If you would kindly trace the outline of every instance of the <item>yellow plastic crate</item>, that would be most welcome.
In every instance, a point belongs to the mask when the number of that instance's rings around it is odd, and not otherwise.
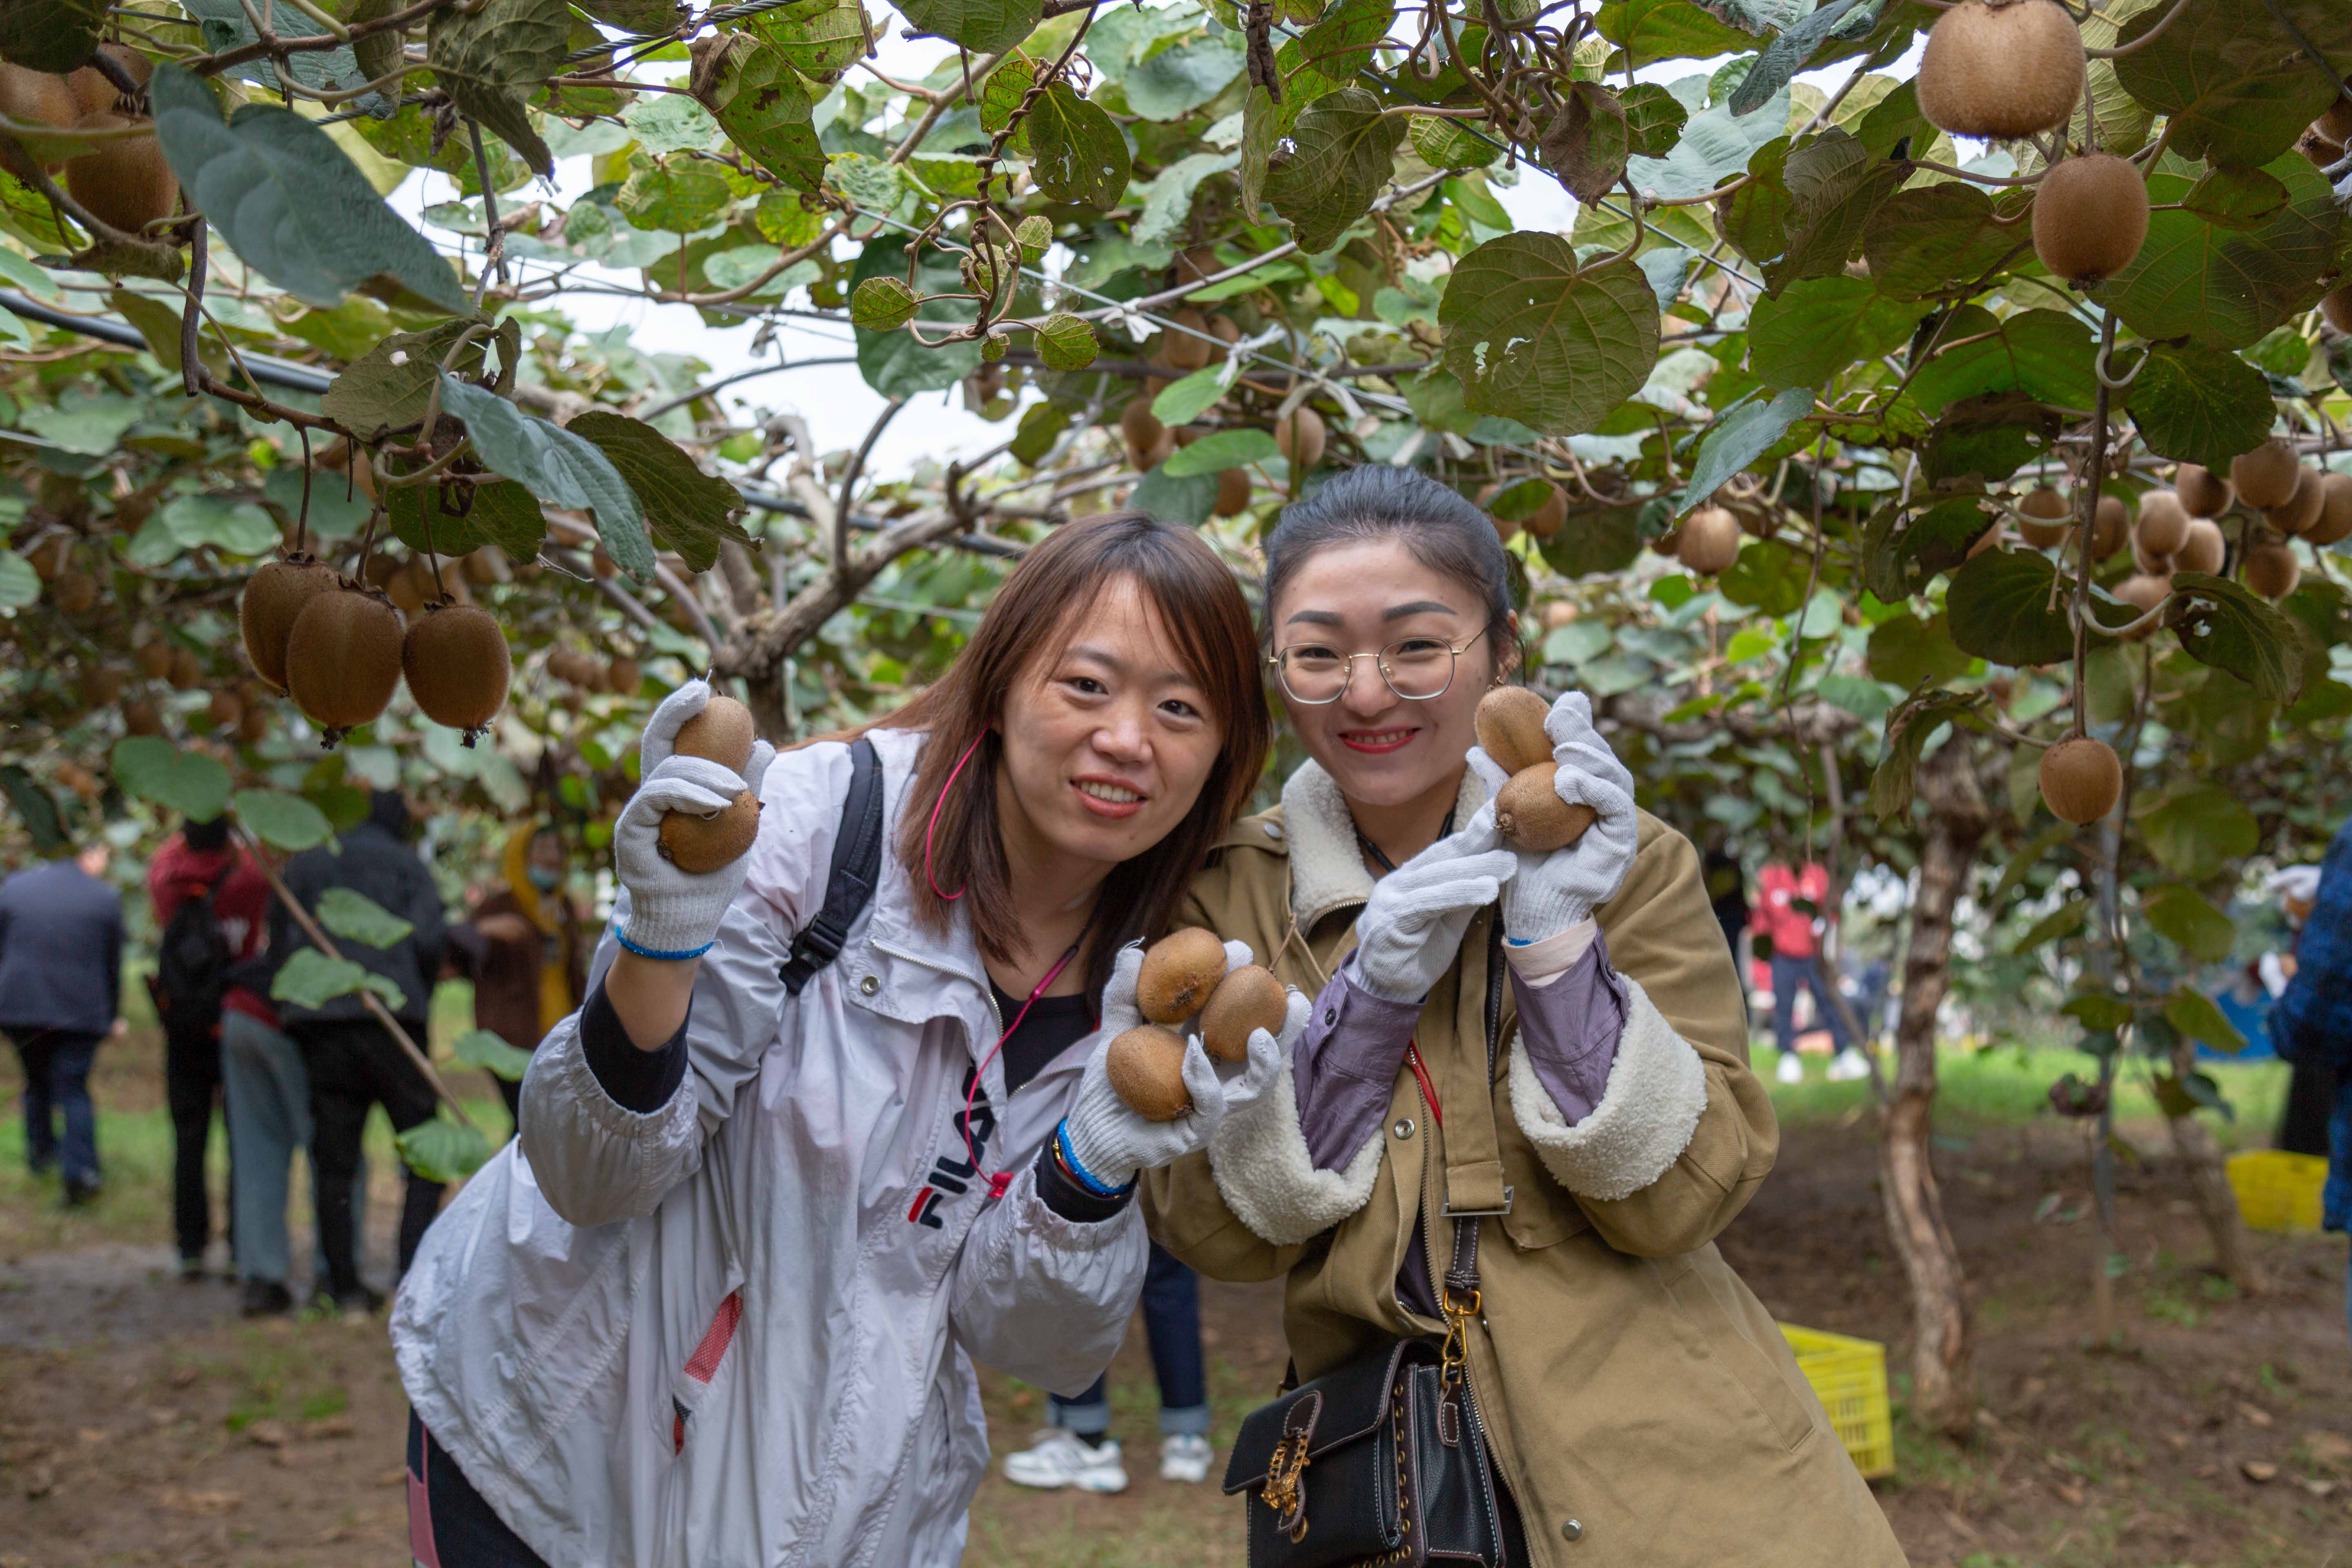
[[[2284,1232],[2318,1231],[2322,1218],[2322,1194],[2328,1163],[2326,1158],[2275,1151],[2253,1151],[2232,1155],[2226,1163],[2226,1173],[2245,1225],[2253,1229]]]
[[[1895,1468],[1885,1347],[1876,1342],[1782,1323],[1779,1325],[1802,1371],[1822,1404],[1838,1436],[1863,1475],[1868,1479],[1892,1474]]]

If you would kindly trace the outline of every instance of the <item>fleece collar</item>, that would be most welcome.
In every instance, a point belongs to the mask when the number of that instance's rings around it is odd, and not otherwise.
[[[1374,879],[1363,861],[1351,815],[1337,783],[1315,761],[1307,760],[1286,781],[1282,798],[1284,825],[1289,840],[1291,915],[1298,931],[1307,931],[1329,911],[1349,904],[1362,904],[1370,894]],[[1486,801],[1486,791],[1476,773],[1465,767],[1454,811],[1457,829]]]

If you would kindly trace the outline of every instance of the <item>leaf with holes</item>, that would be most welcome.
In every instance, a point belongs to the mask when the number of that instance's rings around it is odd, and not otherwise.
[[[738,521],[747,507],[741,495],[730,482],[704,472],[692,457],[650,425],[607,409],[593,409],[575,416],[566,429],[595,445],[642,505],[646,524],[656,544],[679,552],[692,571],[704,572],[717,562],[722,542],[729,540],[756,550],[757,543]]]
[[[1065,373],[1082,370],[1094,362],[1100,349],[1092,325],[1069,312],[1055,312],[1040,324],[1035,332],[1037,351],[1047,369]]]
[[[734,25],[778,47],[795,70],[808,78],[830,84],[866,51],[873,30],[859,0],[795,0],[789,4],[749,16]]]
[[[1661,83],[1636,83],[1616,95],[1626,121],[1629,153],[1633,155],[1653,158],[1663,157],[1673,150],[1689,119],[1689,110]],[[1489,161],[1496,154],[1489,149]]]
[[[560,72],[570,44],[572,17],[565,0],[485,0],[478,8],[450,7],[435,12],[428,22],[426,63],[456,108],[498,135],[543,177],[553,177],[553,157],[530,121],[523,101],[551,76]]]
[[[1130,153],[1118,126],[1100,106],[1078,96],[1066,81],[1056,81],[1034,104],[1027,124],[1033,149],[1032,174],[1041,191],[1053,199],[1108,209],[1122,200],[1130,176]]]
[[[1365,214],[1394,172],[1394,153],[1405,132],[1404,120],[1384,115],[1380,100],[1367,89],[1350,87],[1318,99],[1303,111],[1291,130],[1292,153],[1271,164],[1265,184],[1265,199],[1292,224],[1300,250],[1315,255],[1329,248]]]
[[[2127,391],[2126,405],[2144,442],[2158,456],[2223,470],[2231,458],[2252,449],[2267,439],[2276,413],[2269,384],[2263,374],[2237,355],[2191,342],[2153,345]]]
[[[812,122],[814,98],[783,51],[748,35],[736,35],[698,76],[697,92],[729,138],[770,173],[792,187],[814,195],[822,189],[826,160]]]
[[[115,742],[109,758],[115,781],[125,794],[149,801],[198,823],[218,816],[228,802],[231,783],[228,769],[217,760],[202,752],[180,751],[165,739],[151,737],[127,737]]]
[[[1439,308],[1445,366],[1462,382],[1465,405],[1475,412],[1508,417],[1549,436],[1589,432],[1643,384],[1657,361],[1659,325],[1655,295],[1645,275],[1628,260],[1580,271],[1570,245],[1556,235],[1519,231],[1488,241],[1460,260],[1450,273]]]
[[[380,949],[390,947],[409,936],[415,928],[412,922],[387,910],[362,893],[348,887],[330,887],[320,894],[314,914],[322,927],[335,937]]]
[[[2176,624],[2183,648],[2201,662],[2227,671],[2252,687],[2254,696],[2266,702],[2292,702],[2300,689],[2304,668],[2303,644],[2295,625],[2281,612],[2238,583],[2200,573],[2175,573],[2172,583],[2175,593],[2189,595],[2195,602]]]
[[[2127,327],[2149,341],[2186,337],[2225,350],[2246,348],[2311,307],[2326,292],[2351,221],[2337,205],[2326,178],[2299,154],[2291,153],[2263,166],[2289,193],[2286,205],[2247,230],[2219,227],[2191,213],[2165,207],[2183,200],[2192,187],[2186,176],[2159,172],[2149,178],[2149,193],[2159,208],[2151,215],[2148,236],[2133,264],[2091,292],[2091,299],[2113,309]]]
[[[331,825],[315,805],[300,796],[278,790],[239,790],[230,798],[233,808],[245,828],[270,847],[290,855],[326,843],[332,836]]]
[[[655,563],[640,501],[604,454],[589,440],[552,423],[525,414],[511,402],[455,377],[444,376],[442,408],[464,422],[477,454],[491,470],[523,484],[544,502],[593,511],[603,548],[617,565],[641,582],[651,576]]]

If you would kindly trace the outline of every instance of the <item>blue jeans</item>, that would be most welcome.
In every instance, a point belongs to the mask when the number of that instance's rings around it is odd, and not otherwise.
[[[1160,1426],[1163,1435],[1207,1435],[1212,1426],[1200,1331],[1197,1275],[1154,1243],[1150,1247],[1141,1301],[1150,1350],[1161,1398]],[[1095,1443],[1108,1432],[1111,1417],[1105,1375],[1076,1401],[1052,1395],[1049,1404],[1051,1423]]]
[[[298,1047],[289,1037],[249,1015],[231,1009],[223,1011],[220,1052],[226,1120],[236,1155],[231,1170],[236,1265],[240,1278],[285,1284],[291,1257],[287,1215],[290,1161],[296,1149],[308,1150],[311,1136],[308,1073]],[[366,1174],[363,1160],[353,1183],[352,1202],[355,1228],[362,1222]],[[327,1276],[322,1251],[313,1255],[312,1280],[323,1282]],[[313,1213],[319,1212],[314,1186]]]
[[[24,1103],[26,1163],[36,1173],[58,1163],[64,1181],[70,1186],[96,1186],[100,1180],[93,1108],[87,1083],[100,1036],[71,1031],[42,1030],[23,1033],[13,1037],[25,1077]],[[55,1121],[61,1115],[64,1133],[60,1142]]]
[[[1795,1048],[1794,1007],[1799,987],[1809,988],[1812,995],[1819,1026],[1828,1029],[1836,1048],[1842,1051],[1852,1043],[1842,1016],[1832,1002],[1817,956],[1785,957],[1775,954],[1769,962],[1774,1004],[1773,1026],[1778,1049],[1784,1054]]]

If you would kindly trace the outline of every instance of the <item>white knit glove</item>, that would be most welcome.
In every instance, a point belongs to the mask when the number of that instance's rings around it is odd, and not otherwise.
[[[641,738],[641,783],[615,822],[613,837],[617,878],[630,896],[625,928],[616,933],[625,947],[656,958],[686,958],[706,950],[716,938],[724,912],[740,889],[748,870],[748,854],[716,870],[700,874],[686,872],[661,855],[657,838],[663,813],[675,808],[704,816],[728,805],[745,789],[757,795],[774,751],[765,740],[756,741],[743,777],[709,759],[673,755],[677,731],[706,706],[712,693],[707,683],[696,679],[677,689],[656,709]]]
[[[1420,1002],[1454,964],[1465,931],[1478,910],[1494,902],[1517,865],[1513,853],[1497,847],[1491,809],[1467,827],[1435,842],[1378,881],[1357,923],[1358,946],[1354,959],[1356,983],[1373,994],[1393,1002]]]
[[[1069,1154],[1087,1177],[1104,1188],[1124,1187],[1139,1170],[1158,1168],[1204,1147],[1224,1117],[1250,1107],[1272,1090],[1308,1019],[1312,1003],[1294,988],[1288,989],[1286,1018],[1279,1038],[1262,1028],[1252,1033],[1244,1063],[1220,1064],[1209,1058],[1197,1035],[1189,1036],[1181,1075],[1192,1104],[1190,1112],[1168,1121],[1150,1121],[1128,1106],[1109,1083],[1105,1061],[1111,1040],[1142,1022],[1135,994],[1144,949],[1133,944],[1121,952],[1104,993],[1099,1039],[1063,1126]],[[1244,942],[1225,942],[1227,973],[1254,962],[1251,950]]]
[[[1636,852],[1637,827],[1631,774],[1591,723],[1590,700],[1581,692],[1569,692],[1555,701],[1545,721],[1546,734],[1553,742],[1556,792],[1568,802],[1588,805],[1597,814],[1595,821],[1575,843],[1546,855],[1511,851],[1518,865],[1502,896],[1505,933],[1518,942],[1539,942],[1591,918],[1595,907],[1616,895]],[[1468,761],[1487,788],[1489,802],[1476,818],[1491,822],[1493,799],[1510,776],[1480,747],[1473,747]]]

